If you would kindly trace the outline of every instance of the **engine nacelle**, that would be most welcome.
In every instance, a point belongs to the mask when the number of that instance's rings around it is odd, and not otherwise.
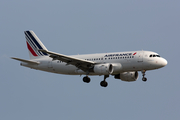
[[[134,72],[127,72],[121,73],[117,75],[115,75],[115,79],[121,79],[123,81],[129,81],[127,82],[136,81],[138,78],[138,72],[136,71]]]
[[[99,75],[108,75],[113,73],[113,65],[111,64],[105,63],[107,64],[98,64],[94,66],[94,73],[95,73]]]

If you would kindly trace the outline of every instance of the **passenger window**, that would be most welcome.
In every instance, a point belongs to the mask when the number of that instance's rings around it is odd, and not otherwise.
[[[148,56],[151,57],[152,57],[152,55]]]

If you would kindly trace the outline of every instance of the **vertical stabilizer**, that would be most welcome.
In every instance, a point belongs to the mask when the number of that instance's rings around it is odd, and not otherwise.
[[[39,51],[40,49],[43,50],[47,50],[47,49],[36,35],[33,31],[25,31],[25,33],[24,31],[25,35],[28,51],[29,49],[29,53],[30,59],[36,59],[40,57],[47,56],[48,56],[48,54],[43,52]]]

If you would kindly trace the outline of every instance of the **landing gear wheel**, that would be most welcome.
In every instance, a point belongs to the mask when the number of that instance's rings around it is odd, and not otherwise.
[[[90,82],[90,78],[87,76],[86,75],[83,79],[83,82],[88,83]]]
[[[142,81],[146,82],[148,80],[146,79],[148,78],[144,77],[143,76]]]
[[[103,87],[107,87],[108,85],[107,81],[106,83],[106,79],[107,77],[108,79],[109,75],[104,75],[104,80],[100,82],[100,85]]]
[[[105,81],[101,81],[100,84],[102,87],[107,87],[108,85],[109,84]]]

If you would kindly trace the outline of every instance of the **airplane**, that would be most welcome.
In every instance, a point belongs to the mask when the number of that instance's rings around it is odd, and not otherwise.
[[[55,73],[59,74],[72,75],[84,75],[83,80],[85,83],[89,83],[91,80],[89,76],[93,76],[96,75],[100,76],[104,76],[104,79],[99,83],[103,87],[107,87],[108,85],[107,81],[106,80],[110,75],[114,76],[115,79],[120,79],[123,81],[131,82],[137,80],[139,75],[138,76],[138,71],[142,71],[142,81],[147,81],[147,78],[145,76],[145,72],[149,70],[152,70],[161,68],[167,65],[167,60],[163,58],[158,54],[154,52],[148,51],[134,51],[122,52],[102,53],[94,54],[74,55],[70,55],[72,56],[57,53],[47,50],[47,49],[33,31],[29,30],[30,31],[24,31],[26,40],[26,42],[29,53],[30,60],[21,59],[21,58],[12,57],[12,58],[21,62],[20,65],[26,67],[38,70]]]

